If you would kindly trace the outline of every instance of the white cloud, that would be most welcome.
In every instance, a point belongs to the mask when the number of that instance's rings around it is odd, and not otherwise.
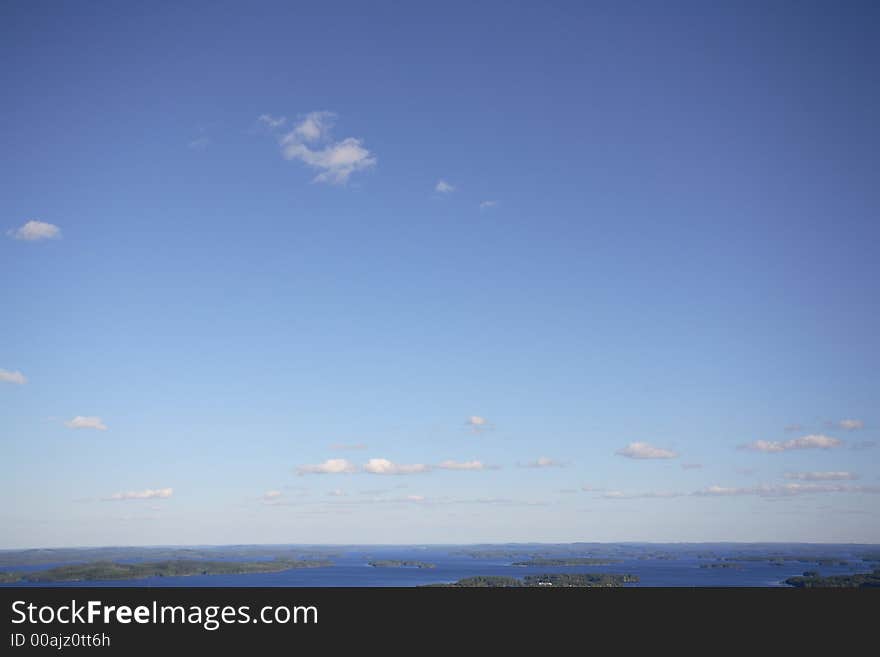
[[[108,429],[100,417],[94,416],[77,416],[72,419],[65,422],[65,426],[75,429],[91,429],[104,431]]]
[[[270,129],[270,130],[280,128],[286,121],[286,117],[274,117],[268,114],[263,114],[257,118],[258,122],[264,125]]]
[[[692,494],[699,496],[721,496],[751,494],[757,489],[753,487],[748,488],[726,487],[712,485],[698,491],[696,491]]]
[[[0,369],[0,382],[3,382],[20,385],[27,383],[27,380],[21,371],[11,371],[3,369]]]
[[[845,471],[826,471],[824,472],[813,472],[791,473],[787,473],[783,476],[788,479],[804,481],[822,481],[845,480],[854,480],[858,479],[858,475]]]
[[[754,495],[764,497],[792,496],[806,494],[837,493],[880,493],[880,486],[856,486],[841,484],[804,483],[788,483],[779,485],[762,485],[751,487],[731,487],[711,486],[693,493],[696,496],[737,496]]]
[[[328,491],[327,495],[330,496],[337,497],[341,497],[346,496],[346,492],[339,488]]]
[[[141,500],[150,499],[166,499],[172,497],[173,493],[173,488],[168,487],[159,489],[148,489],[141,491],[117,492],[104,500],[108,501]]]
[[[864,423],[862,420],[854,419],[841,419],[837,424],[841,429],[849,431],[859,430],[864,428]]]
[[[336,117],[334,113],[325,111],[317,111],[310,113],[298,124],[293,129],[292,134],[296,135],[301,141],[310,142],[314,142],[328,137],[333,124]]]
[[[493,427],[486,418],[478,415],[474,415],[469,417],[468,417],[465,423],[472,431],[479,432],[488,430]]]
[[[616,454],[634,459],[668,459],[675,458],[679,455],[671,450],[656,447],[644,442],[635,442],[628,445],[628,446],[617,451]]]
[[[771,453],[777,453],[790,450],[811,449],[828,449],[841,445],[841,440],[823,435],[809,435],[786,441],[771,441],[759,440],[739,447],[742,449]]]
[[[11,230],[6,233],[15,239],[27,241],[34,241],[46,239],[55,239],[61,237],[61,231],[59,227],[53,224],[36,220],[29,220],[16,230]]]
[[[408,501],[413,502],[421,502],[425,501],[425,497],[421,495],[409,495],[404,498]]]
[[[441,179],[435,184],[435,191],[439,193],[450,193],[454,191],[455,187],[446,181]]]
[[[478,460],[459,462],[452,460],[446,460],[435,466],[441,469],[454,470],[484,470],[490,467]]]
[[[357,466],[345,459],[329,459],[320,464],[311,464],[299,466],[297,470],[297,475],[314,474],[335,474],[352,473],[357,471]]]
[[[282,499],[283,495],[281,491],[275,490],[269,490],[264,493],[260,498],[263,503],[267,505],[271,505],[275,506],[280,505],[283,503]]]
[[[614,490],[604,493],[601,497],[605,499],[662,499],[682,497],[682,493],[667,491],[652,491],[636,493],[629,493]]]
[[[546,456],[542,456],[534,460],[520,465],[521,467],[536,468],[559,467],[564,467],[565,463],[559,461]]]
[[[495,200],[487,200],[479,202],[479,207],[481,210],[495,207],[499,203]]]
[[[588,484],[584,484],[586,485],[581,486],[581,490],[585,492],[600,492],[604,490],[603,488],[598,487]]]
[[[354,450],[362,450],[367,449],[367,445],[363,443],[336,443],[331,445],[330,444],[330,449],[339,451]]]
[[[363,467],[364,471],[372,474],[387,475],[398,475],[424,473],[430,470],[430,466],[423,464],[398,464],[383,458],[371,458]]]
[[[333,141],[330,136],[334,115],[329,112],[312,112],[280,139],[282,154],[288,160],[296,159],[319,171],[313,182],[325,182],[333,184],[345,184],[353,173],[375,167],[377,158],[363,146],[362,140],[350,137],[339,141]],[[277,127],[282,124],[273,125],[271,121],[279,121],[265,115],[266,119],[261,118],[262,122],[271,127]]]

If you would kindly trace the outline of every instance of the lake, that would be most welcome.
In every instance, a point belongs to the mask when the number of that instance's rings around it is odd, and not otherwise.
[[[54,583],[50,586],[202,587],[403,587],[452,582],[471,576],[499,576],[518,577],[550,573],[625,573],[638,575],[640,581],[627,586],[640,587],[672,586],[677,587],[769,587],[782,586],[785,579],[812,570],[828,575],[871,571],[878,563],[861,560],[867,551],[879,551],[873,546],[832,545],[728,544],[687,544],[667,545],[645,544],[536,544],[532,545],[430,546],[311,546],[308,551],[326,550],[333,566],[295,569],[274,573],[231,575],[199,575],[180,577],[150,577],[145,579]],[[603,565],[519,566],[511,564],[537,556],[547,558],[588,558],[613,559],[617,562]],[[26,565],[14,565],[16,551],[0,553],[0,571],[31,571],[83,561],[83,551],[79,551],[77,561],[62,560]],[[268,558],[264,547],[257,557],[245,557],[248,548],[239,548],[233,558],[219,546],[210,555],[211,559],[243,560],[254,561]],[[414,561],[435,564],[435,568],[397,567],[375,567],[368,564],[370,560]],[[771,563],[765,556],[782,557],[786,556],[805,559],[830,557],[848,561],[844,564],[818,565],[814,562],[785,560],[781,563]],[[149,548],[121,548],[130,552],[118,562],[151,561]],[[736,568],[700,567],[713,564],[732,563]],[[37,586],[42,584],[24,583],[18,586]]]

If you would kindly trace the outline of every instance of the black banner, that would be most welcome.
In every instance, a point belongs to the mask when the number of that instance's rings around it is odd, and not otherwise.
[[[629,648],[674,649],[711,640],[712,645],[756,649],[775,645],[780,648],[858,645],[870,632],[880,606],[880,591],[831,589],[612,589],[590,588],[545,589],[221,588],[0,588],[3,610],[2,655],[46,653],[136,654],[161,650],[173,654],[265,650],[289,652],[306,648],[332,654],[342,648],[395,653],[418,652],[428,644],[449,649],[546,647],[616,645]]]

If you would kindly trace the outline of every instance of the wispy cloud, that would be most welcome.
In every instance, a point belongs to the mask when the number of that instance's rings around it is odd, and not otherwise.
[[[804,428],[802,424],[796,423],[792,423],[784,427],[784,432],[801,432]]]
[[[30,241],[35,241],[49,239],[57,239],[61,237],[61,229],[57,226],[53,224],[37,220],[30,220],[18,228],[7,232],[7,234],[17,240]]]
[[[282,154],[285,159],[298,160],[319,172],[312,181],[334,184],[346,184],[353,173],[367,170],[375,166],[377,162],[375,155],[365,148],[361,139],[351,137],[336,141],[331,136],[335,116],[332,112],[320,111],[310,113],[279,139]],[[287,122],[284,117],[276,118],[265,114],[258,117],[258,122],[273,131],[280,129]]]
[[[196,150],[203,150],[209,147],[212,142],[211,138],[206,135],[203,135],[190,141],[187,145],[189,149]]]
[[[795,495],[829,493],[880,493],[880,486],[857,486],[842,484],[805,483],[789,483],[785,484],[763,485],[751,487],[732,487],[712,486],[693,492],[694,496],[740,496],[753,495],[765,497],[791,496]]]
[[[604,499],[662,499],[682,497],[684,493],[669,491],[626,492],[616,490],[609,491],[600,496]]]
[[[846,480],[855,480],[859,478],[855,473],[844,471],[826,471],[822,472],[813,472],[787,473],[784,475],[786,479],[805,481],[823,481]]]
[[[494,426],[484,417],[476,415],[472,415],[465,420],[465,425],[467,426],[476,433],[482,432],[490,429]]]
[[[260,499],[264,504],[273,506],[282,504],[283,500],[283,493],[278,490],[269,490],[262,495]]]
[[[479,203],[479,209],[482,210],[493,208],[497,206],[498,202],[495,200],[484,200]]]
[[[298,475],[315,474],[339,474],[352,473],[357,471],[357,466],[346,459],[329,459],[319,464],[311,464],[299,466],[296,471]]]
[[[585,492],[600,492],[604,491],[604,488],[598,487],[590,484],[586,484],[581,486],[581,490]]]
[[[564,467],[566,463],[546,456],[542,456],[534,460],[519,464],[519,467],[530,468]]]
[[[383,458],[372,458],[363,466],[363,470],[368,473],[380,475],[400,475],[424,473],[430,471],[430,466],[423,464],[398,464]]]
[[[274,117],[268,114],[262,114],[257,118],[258,123],[272,130],[279,128],[286,123],[286,117]]]
[[[770,441],[760,440],[740,446],[740,449],[770,453],[777,453],[791,450],[812,449],[828,449],[836,447],[843,443],[839,439],[819,434],[817,435],[809,435],[786,441]]]
[[[668,459],[675,458],[679,455],[672,450],[656,447],[644,442],[633,442],[626,447],[619,450],[615,454],[634,459]]]
[[[455,189],[455,187],[446,181],[441,179],[435,184],[435,190],[436,192],[445,194],[453,192]]]
[[[77,416],[65,422],[65,426],[75,429],[90,429],[104,431],[108,429],[100,417],[94,416]]]
[[[107,501],[122,501],[135,500],[158,499],[166,499],[172,497],[173,493],[173,488],[150,489],[140,491],[118,492],[103,500]]]
[[[700,463],[682,463],[681,468],[685,470],[700,469],[704,466]]]
[[[477,460],[459,462],[452,460],[446,460],[435,466],[440,469],[453,470],[461,470],[476,471],[489,469],[491,467]]]
[[[367,444],[361,443],[335,443],[330,445],[330,450],[343,451],[355,451],[364,450],[368,448]]]
[[[864,421],[857,419],[842,419],[836,423],[836,426],[843,430],[850,431],[854,431],[859,430],[864,428]]]
[[[337,488],[327,492],[328,497],[329,496],[336,497],[342,497],[346,496],[346,492],[341,489]]]
[[[11,371],[3,369],[0,369],[0,382],[4,382],[19,385],[27,384],[27,379],[21,371]]]

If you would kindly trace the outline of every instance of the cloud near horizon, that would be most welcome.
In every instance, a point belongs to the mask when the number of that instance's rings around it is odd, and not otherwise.
[[[566,464],[558,460],[546,456],[542,456],[534,460],[519,464],[521,466],[519,467],[530,468],[564,467]]]
[[[440,469],[453,470],[462,470],[473,471],[489,469],[490,467],[478,460],[459,462],[452,460],[446,460],[435,466]]]
[[[845,471],[827,471],[823,472],[813,472],[787,473],[783,476],[787,479],[805,481],[823,481],[846,480],[855,480],[859,478],[856,474]]]
[[[468,416],[464,424],[469,427],[473,431],[477,433],[488,430],[493,427],[486,418],[478,415]]]
[[[27,379],[21,371],[11,371],[3,369],[0,369],[0,381],[17,385],[23,385],[27,383]]]
[[[787,483],[776,485],[762,485],[751,487],[732,487],[712,486],[696,491],[692,495],[700,497],[754,495],[764,497],[770,497],[791,496],[805,494],[830,493],[880,493],[880,486],[855,486],[843,484],[805,483]]]
[[[633,459],[670,459],[678,457],[678,454],[672,450],[656,447],[644,442],[634,442],[614,453],[618,455]]]
[[[167,499],[173,496],[173,489],[172,487],[157,489],[148,489],[141,491],[118,492],[105,499],[105,501],[121,501],[134,500],[157,499]]]
[[[104,431],[108,430],[108,428],[104,423],[100,417],[94,416],[77,416],[63,424],[69,428],[78,429],[90,429]]]
[[[319,464],[310,464],[298,466],[296,470],[297,474],[301,476],[308,474],[343,474],[352,473],[357,471],[357,466],[346,459],[329,459]]]
[[[269,505],[278,505],[282,503],[283,492],[277,490],[268,490],[259,498],[264,504]]]
[[[371,474],[384,475],[400,475],[424,473],[430,471],[430,466],[423,464],[398,464],[383,458],[371,458],[363,467],[364,471]]]
[[[839,439],[819,434],[815,434],[785,441],[771,441],[759,440],[746,444],[740,446],[740,449],[770,453],[778,453],[791,450],[812,449],[829,449],[843,444]]]
[[[7,234],[15,239],[25,241],[35,241],[47,239],[59,239],[61,236],[61,231],[59,227],[53,224],[37,220],[30,220],[17,229],[8,231]]]
[[[632,493],[628,493],[615,490],[604,493],[600,497],[604,499],[664,499],[682,497],[686,494],[672,491],[652,491]]]

